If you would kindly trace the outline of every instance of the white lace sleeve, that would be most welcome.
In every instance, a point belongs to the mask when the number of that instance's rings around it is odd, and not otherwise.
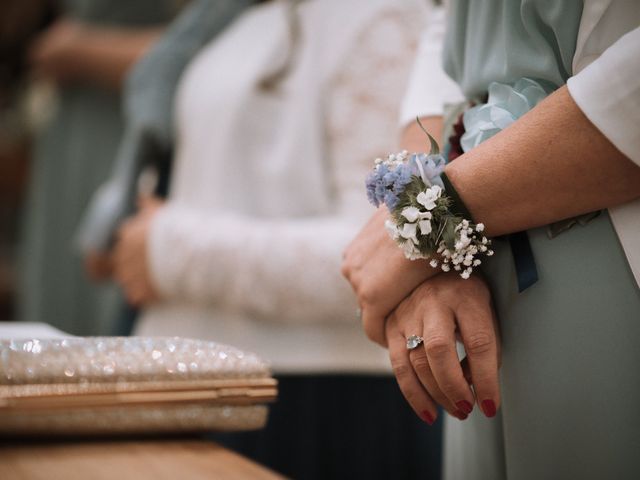
[[[229,309],[276,321],[299,322],[354,322],[356,306],[350,287],[340,274],[342,251],[374,209],[366,202],[364,179],[373,159],[395,148],[399,107],[412,61],[420,25],[410,28],[413,22],[405,8],[391,7],[382,15],[378,15],[368,24],[346,56],[328,91],[326,123],[329,163],[332,173],[332,198],[336,198],[334,213],[328,216],[278,221],[229,215],[213,215],[170,204],[159,213],[154,220],[150,237],[150,259],[152,275],[162,294],[170,299],[201,303],[215,303],[218,308]]]

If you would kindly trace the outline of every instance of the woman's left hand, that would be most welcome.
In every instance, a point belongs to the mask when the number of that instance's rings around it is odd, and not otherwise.
[[[436,403],[441,405],[450,413],[460,419],[465,419],[476,402],[487,417],[495,416],[500,403],[498,372],[500,361],[499,334],[488,287],[482,278],[474,274],[466,281],[455,272],[439,274],[423,283],[388,317],[386,324],[386,334],[392,367],[403,395],[417,414],[430,424],[434,422],[437,415]],[[423,338],[423,343],[410,351],[407,346],[407,339],[414,334]],[[461,362],[458,357],[456,347],[457,338],[463,343],[467,357]]]
[[[118,231],[117,240],[114,250],[114,277],[123,289],[127,299],[132,305],[139,306],[149,304],[159,299],[159,295],[153,283],[148,262],[148,255],[147,244],[151,222],[161,206],[161,202],[155,199],[142,201],[138,213],[124,222]]]
[[[349,282],[356,295],[361,312],[361,319],[364,330],[369,339],[387,348],[387,340],[385,336],[385,319],[416,287],[430,277],[438,274],[440,270],[431,268],[426,260],[417,260],[413,261],[406,259],[403,252],[389,235],[384,225],[389,216],[387,207],[380,207],[346,249],[343,255],[342,274]]]

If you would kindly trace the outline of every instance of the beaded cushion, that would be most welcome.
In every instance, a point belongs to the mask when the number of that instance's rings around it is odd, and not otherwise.
[[[271,376],[267,364],[254,354],[212,342],[177,338],[103,337],[58,339],[0,340],[0,435],[145,433],[175,431],[245,430],[264,427],[267,411],[266,403],[274,400],[277,394],[276,382]]]

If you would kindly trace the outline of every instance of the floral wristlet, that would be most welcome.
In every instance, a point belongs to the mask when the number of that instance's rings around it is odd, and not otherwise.
[[[474,268],[481,264],[480,255],[493,256],[490,240],[482,234],[484,227],[483,223],[474,224],[464,204],[444,173],[446,162],[434,140],[417,120],[431,142],[430,154],[401,152],[389,155],[386,159],[376,159],[374,168],[366,180],[367,194],[370,202],[377,207],[385,203],[392,217],[385,224],[390,235],[403,250],[407,259],[431,259],[430,264],[433,268],[440,267],[445,273],[452,269],[459,272],[462,278],[468,279]]]

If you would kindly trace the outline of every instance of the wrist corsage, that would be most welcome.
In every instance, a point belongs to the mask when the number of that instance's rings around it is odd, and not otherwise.
[[[407,259],[431,259],[429,263],[434,268],[440,267],[445,273],[452,269],[459,272],[462,278],[468,279],[474,268],[481,264],[480,255],[493,256],[490,240],[482,234],[485,226],[481,223],[475,224],[444,173],[446,162],[435,141],[418,120],[420,126],[429,138],[431,145],[430,154],[401,152],[389,155],[386,159],[376,159],[374,168],[366,180],[367,194],[370,202],[377,207],[384,204],[392,215],[385,225],[390,235],[403,250]]]

